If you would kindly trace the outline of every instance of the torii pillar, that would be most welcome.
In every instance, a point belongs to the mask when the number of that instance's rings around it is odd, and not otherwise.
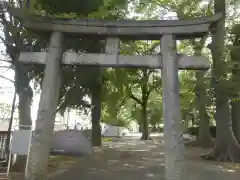
[[[183,127],[181,122],[182,120],[180,109],[180,90],[179,83],[178,70],[176,58],[176,41],[173,35],[164,35],[161,39],[161,51],[163,58],[163,67],[161,72],[162,76],[163,96],[163,101],[164,129],[164,144],[165,152],[166,180],[184,180],[184,165],[182,164],[184,161],[184,152],[183,131]],[[174,172],[172,171],[174,168]]]
[[[181,117],[179,100],[180,96],[178,73],[179,69],[195,70],[200,69],[209,69],[210,63],[205,57],[189,57],[177,53],[175,44],[177,39],[185,39],[202,37],[209,32],[209,28],[221,18],[221,14],[194,20],[170,20],[166,21],[152,20],[148,21],[118,20],[114,21],[81,19],[75,20],[65,20],[27,15],[19,9],[13,9],[12,11],[15,16],[19,18],[25,28],[39,34],[51,37],[48,52],[37,52],[33,53],[23,52],[20,55],[19,60],[26,63],[35,63],[46,64],[42,90],[36,127],[36,131],[34,135],[29,160],[27,167],[28,172],[25,180],[42,180],[46,179],[48,157],[45,157],[49,150],[52,134],[57,104],[57,99],[59,88],[59,77],[61,58],[63,55],[62,64],[87,65],[92,65],[108,67],[142,67],[162,69],[163,93],[164,117],[164,138],[165,158],[166,180],[184,180],[184,167],[182,164],[184,161],[184,151],[182,121]],[[69,35],[84,38],[107,39],[111,44],[106,45],[112,49],[103,54],[85,54],[67,53],[63,54],[63,35]],[[157,40],[161,39],[161,54],[158,56],[130,56],[118,55],[119,40],[115,39],[142,40]]]

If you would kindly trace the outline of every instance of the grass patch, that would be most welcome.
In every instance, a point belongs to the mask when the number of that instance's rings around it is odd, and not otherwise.
[[[113,140],[113,138],[109,137],[103,137],[101,138],[102,142],[112,142]]]

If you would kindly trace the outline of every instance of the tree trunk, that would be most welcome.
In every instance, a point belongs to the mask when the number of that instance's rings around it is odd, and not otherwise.
[[[142,123],[142,127],[143,131],[142,133],[141,140],[148,140],[149,138],[149,131],[148,126],[147,111],[147,102],[148,101],[144,100],[141,107]]]
[[[236,100],[232,100],[231,103],[231,112],[232,124],[233,132],[239,144],[240,142],[240,102],[237,98]]]
[[[189,121],[186,117],[184,120],[184,133],[187,133],[188,131],[188,127]]]
[[[142,92],[141,105],[142,126],[143,130],[141,138],[141,140],[148,140],[149,138],[148,120],[147,111],[148,102],[149,94],[151,93],[148,89],[148,83],[149,77],[147,68],[142,70],[143,74],[143,83],[141,88]]]
[[[235,136],[238,141],[239,144],[240,142],[240,94],[239,96],[240,92],[240,58],[239,54],[240,46],[240,40],[239,42],[240,36],[237,34],[235,34],[234,42],[233,43],[233,47],[231,48],[230,55],[233,66],[232,67],[232,75],[231,79],[232,83],[231,92],[231,114],[233,131]]]
[[[196,124],[195,117],[191,112],[190,116],[192,124],[192,126],[193,128]]]
[[[31,87],[27,87],[24,91],[20,92],[19,91],[18,97],[19,95],[19,124],[21,129],[29,129],[29,125],[30,126],[32,125],[31,116],[31,106],[33,94]],[[28,127],[23,127],[26,126]]]
[[[60,78],[61,62],[64,49],[64,37],[63,33],[57,32],[53,32],[51,37],[47,55],[43,81],[42,86],[42,90],[39,105],[38,113],[35,130],[32,139],[32,144],[30,150],[29,158],[29,162],[27,166],[27,171],[26,180],[46,180],[47,176],[48,160],[49,156],[49,152],[51,145],[53,136],[53,132],[57,106],[59,98]]]
[[[197,100],[197,104],[199,112],[200,119],[199,124],[199,130],[197,139],[198,143],[198,145],[204,148],[207,148],[212,147],[212,139],[209,126],[209,122],[210,118],[208,114],[206,109],[207,105],[207,98],[205,92],[205,87],[204,76],[204,72],[200,71],[199,71],[197,72],[196,73],[196,80],[197,80],[196,84],[195,93]]]
[[[196,79],[195,93],[196,99],[197,104],[199,112],[199,119],[200,117],[198,132],[197,140],[197,144],[201,147],[206,148],[212,147],[212,137],[210,131],[209,124],[210,118],[208,114],[206,109],[207,107],[206,85],[204,81],[204,77],[205,73],[204,71],[196,71],[195,75]],[[201,56],[203,47],[206,40],[205,36],[204,38],[201,39],[199,43],[196,43],[194,48],[195,52],[194,55],[197,56]]]
[[[216,143],[214,151],[212,155],[205,157],[210,159],[226,161],[227,160],[236,161],[240,161],[240,147],[233,133],[232,126],[232,122],[230,116],[230,107],[228,102],[229,100],[228,88],[226,85],[226,72],[227,74],[224,55],[224,48],[225,26],[225,19],[221,19],[217,24],[215,30],[212,35],[212,43],[211,47],[213,62],[213,83],[215,92],[216,104],[216,112],[215,116],[216,120]],[[216,13],[222,13],[225,18],[225,0],[215,0],[214,4]]]
[[[17,61],[15,65],[15,74],[16,89],[18,96],[19,104],[18,102],[19,122],[19,129],[31,129],[32,124],[31,113],[31,106],[33,95],[33,91],[29,84],[30,82],[28,75],[28,71],[27,67],[23,64]],[[18,155],[14,160],[12,166],[12,171],[17,172],[24,172],[26,164],[26,156],[24,155]],[[19,56],[16,56],[16,60],[17,58]]]
[[[216,143],[214,151],[212,155],[207,157],[208,158],[212,160],[226,161],[239,162],[240,162],[240,147],[233,133],[232,124],[230,116],[230,110],[229,105],[228,103],[224,104],[220,101],[216,99],[216,107],[219,108],[216,114]],[[220,106],[220,103],[223,105]]]
[[[92,145],[95,146],[101,146],[101,123],[100,125],[101,117],[101,83],[99,82],[97,82],[92,90],[92,124]]]
[[[22,129],[31,129],[32,122],[31,117],[31,105],[33,94],[31,87],[26,87],[22,91],[18,93],[19,101],[18,110],[19,108],[19,128]],[[28,158],[24,155],[18,155],[16,158],[15,162],[13,162],[12,169],[12,171],[17,172],[24,172],[25,170],[26,162],[26,158]]]
[[[141,121],[139,124],[139,132],[143,133],[143,125]]]

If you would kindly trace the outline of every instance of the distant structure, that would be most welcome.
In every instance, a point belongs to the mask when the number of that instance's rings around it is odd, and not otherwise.
[[[79,112],[79,111],[75,109],[67,108],[63,116],[59,114],[57,114],[55,121],[55,130],[72,129],[77,129],[81,130],[86,129],[91,129],[92,126],[91,121],[91,115],[90,113],[86,114],[83,112]]]

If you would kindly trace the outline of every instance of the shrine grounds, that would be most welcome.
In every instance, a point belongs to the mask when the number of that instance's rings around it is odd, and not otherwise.
[[[55,156],[50,158],[49,169],[49,179],[54,180],[64,180],[68,179],[75,180],[146,180],[164,180],[164,166],[163,137],[158,137],[148,141],[134,140],[129,140],[109,141],[103,142],[103,146],[100,148],[94,148],[94,152],[93,155],[82,157],[60,156]],[[185,180],[240,180],[240,165],[232,163],[227,163],[206,161],[200,158],[200,155],[205,154],[211,151],[211,149],[202,149],[194,147],[186,147],[185,153],[186,155],[184,166],[186,167]]]

